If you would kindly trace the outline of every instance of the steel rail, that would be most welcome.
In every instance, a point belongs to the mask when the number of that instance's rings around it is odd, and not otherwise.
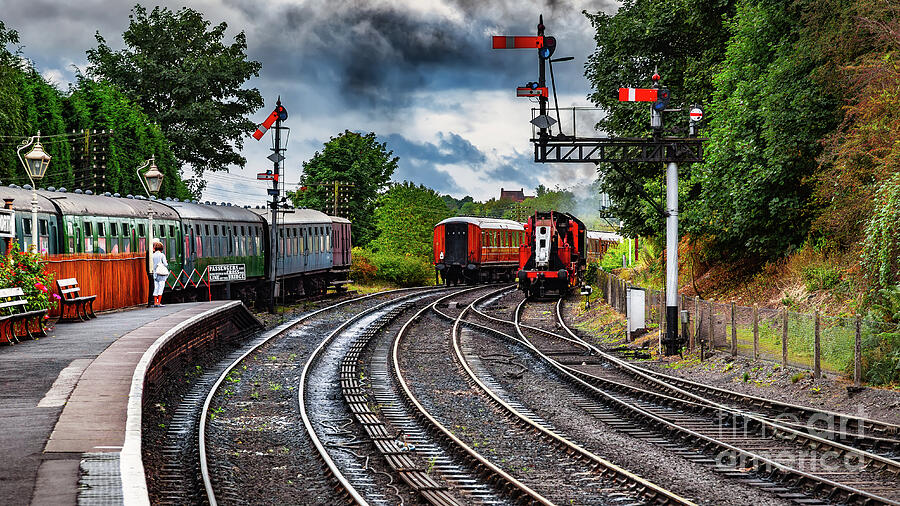
[[[474,325],[464,319],[465,314],[477,304],[487,298],[506,289],[504,288],[494,293],[488,294],[472,302],[455,318],[434,309],[445,318],[454,321],[452,332],[453,345],[457,360],[466,372],[469,378],[479,389],[485,393],[492,402],[510,415],[513,419],[526,425],[534,431],[553,442],[564,451],[569,454],[573,454],[583,460],[602,469],[597,473],[620,483],[626,483],[635,485],[639,488],[638,493],[643,497],[657,504],[672,504],[693,505],[694,503],[643,478],[591,452],[577,444],[542,426],[506,402],[481,381],[468,364],[461,347],[459,330],[461,325]]]
[[[482,468],[487,470],[495,477],[518,491],[518,494],[509,494],[521,501],[551,506],[551,502],[485,458],[456,436],[431,414],[416,397],[405,378],[400,367],[399,358],[399,348],[402,341],[408,334],[412,324],[430,310],[435,310],[436,306],[446,299],[476,289],[467,289],[441,298],[419,311],[403,325],[394,340],[391,355],[392,373],[401,389],[408,404],[419,413],[421,419],[426,423],[443,439],[450,442],[463,453],[467,460],[471,462],[473,469]]]
[[[331,457],[318,437],[307,413],[305,398],[306,381],[310,368],[331,341],[348,327],[365,316],[386,306],[396,302],[396,300],[389,300],[358,313],[343,323],[322,340],[318,347],[314,350],[307,361],[301,374],[298,389],[298,403],[305,428],[320,456],[335,477],[355,502],[361,506],[367,506],[368,503],[338,468],[337,465]],[[443,286],[437,289],[444,289]]]
[[[662,418],[642,408],[623,401],[578,377],[578,371],[566,366],[547,356],[534,346],[521,331],[519,324],[519,314],[525,301],[516,308],[515,321],[519,338],[508,337],[523,344],[539,357],[559,371],[564,377],[568,377],[577,384],[601,396],[611,404],[626,412],[637,415],[653,426],[672,432],[679,433],[694,444],[701,442],[705,450],[714,448],[729,452],[733,455],[738,456],[751,468],[758,471],[768,468],[771,477],[792,478],[797,485],[809,482],[813,482],[830,487],[833,495],[838,491],[842,492],[847,500],[855,499],[866,503],[889,504],[900,504],[896,502],[856,488],[786,466],[768,458],[715,439]],[[779,427],[777,431],[795,433],[793,429]],[[844,447],[855,454],[866,453],[856,449]],[[817,438],[826,445],[835,443]],[[729,412],[724,406],[720,411]],[[598,349],[600,355],[607,355]],[[819,486],[813,486],[814,493]],[[553,334],[552,332],[542,330],[542,332]],[[874,455],[881,460],[887,460]]]
[[[202,478],[208,501],[211,506],[216,506],[217,502],[209,471],[208,456],[206,446],[206,425],[209,419],[208,410],[218,390],[225,379],[245,358],[276,337],[280,336],[306,320],[325,312],[333,310],[345,305],[388,294],[419,289],[421,288],[404,288],[400,289],[378,292],[359,297],[355,297],[317,310],[305,315],[295,318],[288,322],[265,333],[244,353],[229,365],[212,386],[202,408],[198,439],[200,465]]]
[[[573,338],[582,342],[591,348],[592,352],[644,383],[660,387],[670,392],[677,397],[687,399],[697,403],[703,403],[730,415],[736,423],[749,421],[768,428],[775,433],[782,431],[812,446],[827,447],[840,453],[857,455],[863,462],[876,463],[880,469],[889,470],[896,475],[900,476],[900,462],[891,458],[880,455],[806,432],[793,427],[780,421],[770,420],[755,413],[732,407],[698,395],[668,383],[647,373],[631,364],[607,353],[595,346],[583,340],[566,325],[562,318],[561,299],[557,301],[557,320],[565,331]],[[545,330],[541,331],[556,336],[565,337]]]
[[[770,430],[773,435],[781,433],[813,447],[827,447],[839,453],[856,455],[863,463],[876,463],[879,468],[889,470],[896,475],[900,475],[900,462],[893,459],[805,432],[783,422],[770,420],[753,413],[719,403],[666,383],[660,379],[654,378],[628,363],[601,350],[594,345],[583,340],[561,321],[559,300],[557,306],[557,320],[571,337],[563,336],[548,330],[530,326],[523,327],[564,341],[578,340],[581,346],[589,348],[592,355],[596,355],[644,383],[652,387],[661,388],[671,393],[673,397],[661,396],[666,399],[675,398],[698,405],[706,405],[730,416],[736,426],[745,425],[749,422]],[[631,386],[598,377],[561,364],[573,374],[582,378],[614,385],[618,388],[638,390]],[[525,303],[524,299],[516,309],[514,321],[500,319],[476,310],[480,316],[509,325],[518,325],[519,312]],[[646,394],[654,395],[647,390]],[[518,333],[525,339],[524,334]]]

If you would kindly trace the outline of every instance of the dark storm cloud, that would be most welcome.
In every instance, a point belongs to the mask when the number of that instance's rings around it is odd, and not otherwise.
[[[407,180],[423,184],[442,193],[457,193],[463,191],[451,174],[436,167],[438,165],[464,165],[475,166],[483,164],[487,157],[476,147],[467,140],[457,134],[440,132],[438,142],[416,142],[398,134],[393,134],[380,138],[399,159],[397,171],[392,178],[398,181]]]
[[[488,176],[494,179],[502,181],[510,181],[526,189],[533,188],[540,184],[538,177],[542,172],[548,170],[548,166],[534,163],[532,154],[516,153],[516,156],[505,157],[502,163],[485,171]]]
[[[470,142],[457,134],[451,132],[447,134],[438,132],[439,140],[437,144],[429,142],[418,142],[412,141],[399,134],[390,134],[382,139],[400,160],[409,159],[419,162],[425,162],[435,164],[464,164],[475,165],[484,163],[486,156]]]
[[[579,7],[571,1],[556,1],[546,5],[532,5],[506,0],[498,2],[454,0],[445,2],[452,15],[412,9],[402,3],[353,1],[347,2],[310,2],[263,9],[248,0],[228,0],[227,5],[242,11],[257,27],[251,35],[257,38],[256,58],[265,57],[267,72],[295,75],[298,80],[315,83],[310,90],[313,94],[325,87],[336,87],[347,104],[392,107],[407,105],[410,91],[468,88],[486,89],[511,88],[520,83],[509,81],[512,74],[523,82],[535,78],[535,59],[526,55],[527,51],[493,51],[490,45],[490,34],[534,34],[538,14],[543,11],[549,34],[554,33],[560,41],[560,51],[584,61],[591,48],[590,39],[581,33],[567,35],[567,29],[574,27],[583,32],[587,23]],[[592,4],[592,9],[608,9],[615,1]],[[573,66],[574,71],[580,79],[581,69]]]

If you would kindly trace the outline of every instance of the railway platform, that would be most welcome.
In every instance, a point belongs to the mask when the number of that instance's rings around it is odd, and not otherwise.
[[[216,301],[196,303],[171,304],[161,308],[143,308],[104,314],[86,322],[56,325],[48,337],[0,348],[0,490],[0,503],[9,505],[30,504],[113,504],[127,502],[130,494],[141,498],[141,490],[128,490],[143,479],[143,470],[140,461],[140,424],[141,396],[145,377],[162,345],[180,333],[208,322],[216,335],[258,324],[240,302]],[[91,475],[93,482],[85,481],[85,474]],[[229,318],[242,321],[237,326]]]

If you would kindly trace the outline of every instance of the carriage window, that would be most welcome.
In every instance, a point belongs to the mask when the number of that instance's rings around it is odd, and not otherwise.
[[[140,237],[144,237],[145,235],[145,227],[143,224],[139,224],[138,227],[138,234]]]
[[[92,236],[93,234],[93,223],[91,222],[86,222],[88,221],[84,222],[84,232],[86,236]]]
[[[118,224],[116,223],[112,223],[110,224],[111,230],[111,235],[113,236],[117,236],[119,235]]]
[[[206,235],[208,236],[210,235],[210,231],[209,226],[207,223],[205,226],[204,224],[204,230]]]
[[[218,229],[218,225],[213,225],[213,234],[217,236],[218,236],[219,232]]]
[[[49,221],[41,219],[43,220],[39,220],[39,225],[40,235],[48,235],[48,222]]]
[[[200,236],[201,234],[201,229],[199,224],[196,224],[195,227],[195,234],[196,236]]]
[[[30,235],[31,231],[31,220],[27,218],[23,218],[22,222],[23,224],[23,232],[26,236]]]
[[[240,231],[241,229],[241,234],[242,236],[245,235],[245,227],[243,226],[241,226]]]

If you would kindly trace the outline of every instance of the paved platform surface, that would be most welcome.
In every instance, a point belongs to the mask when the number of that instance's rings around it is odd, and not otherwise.
[[[83,453],[120,452],[123,443],[126,409],[133,371],[142,354],[158,337],[177,324],[194,316],[228,303],[228,301],[171,304],[161,308],[143,308],[105,314],[87,322],[58,324],[47,337],[10,346],[0,346],[0,486],[0,504],[9,505],[45,504],[62,505],[77,503],[79,467]]]

